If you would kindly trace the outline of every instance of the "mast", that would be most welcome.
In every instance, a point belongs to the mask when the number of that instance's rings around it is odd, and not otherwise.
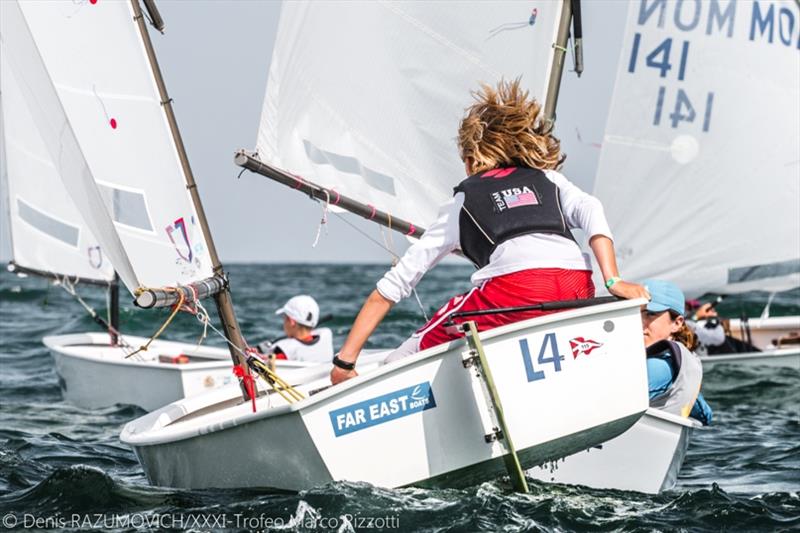
[[[562,0],[563,5],[558,29],[556,41],[553,46],[554,50],[554,56],[550,74],[546,96],[545,98],[544,121],[547,126],[547,130],[552,130],[555,120],[555,114],[568,43],[570,31],[570,25],[573,13],[572,0]]]
[[[109,332],[110,336],[110,342],[112,346],[117,346],[119,343],[119,292],[119,277],[115,270],[114,279],[108,286],[109,302],[110,326]]]
[[[131,0],[136,22],[148,57],[166,116],[184,173],[187,188],[197,213],[199,224],[206,241],[215,277],[225,279],[224,269],[220,262],[209,228],[207,220],[197,188],[171,104],[172,100],[168,95],[166,88],[138,0]],[[214,295],[214,299],[225,335],[230,340],[229,349],[234,364],[243,367],[249,374],[249,369],[242,354],[246,348],[245,342],[240,330],[233,306],[227,282],[225,282],[221,290]],[[244,387],[242,389],[245,399],[249,399]]]

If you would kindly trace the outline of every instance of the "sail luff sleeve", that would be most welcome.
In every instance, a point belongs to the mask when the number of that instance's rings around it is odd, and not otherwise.
[[[364,218],[410,237],[420,238],[426,229],[410,222],[393,216],[389,213],[377,209],[373,206],[359,202],[334,190],[317,185],[305,179],[265,163],[243,150],[239,150],[235,155],[234,161],[237,165],[304,193],[315,199],[329,203]]]

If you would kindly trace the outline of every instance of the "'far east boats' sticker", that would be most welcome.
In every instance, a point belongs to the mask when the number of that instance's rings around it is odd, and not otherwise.
[[[437,407],[429,381],[419,384],[328,412],[335,436],[339,437],[345,435],[429,409]]]

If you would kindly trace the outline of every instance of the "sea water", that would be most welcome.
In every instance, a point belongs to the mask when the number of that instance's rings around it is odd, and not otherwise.
[[[531,494],[513,494],[506,478],[463,489],[387,489],[360,483],[335,483],[294,494],[265,489],[229,490],[180,490],[149,487],[133,452],[117,440],[124,423],[143,414],[139,408],[122,405],[88,412],[63,402],[51,358],[41,341],[43,336],[96,330],[96,325],[70,295],[40,279],[21,279],[5,272],[0,277],[0,529],[127,530],[150,529],[316,531],[437,531],[706,530],[774,531],[800,529],[800,370],[717,367],[707,372],[702,391],[716,413],[712,427],[695,431],[676,488],[658,495],[551,484],[530,480]],[[229,269],[235,304],[243,331],[251,343],[281,335],[281,321],[273,313],[291,296],[307,292],[319,301],[323,314],[331,313],[336,346],[340,346],[358,309],[386,267],[357,265],[233,265]],[[469,268],[443,265],[427,275],[418,289],[423,308],[428,316],[451,295],[468,288]],[[419,305],[411,298],[395,307],[371,339],[371,347],[395,346],[424,321]],[[167,316],[167,311],[134,311],[124,292],[120,327],[129,334],[150,336]],[[191,316],[179,316],[163,337],[195,343],[203,329]],[[758,301],[741,298],[725,300],[718,308],[733,318],[743,309],[758,315]],[[773,313],[800,313],[797,290],[773,302]],[[102,314],[106,311],[103,291],[81,286],[80,294]],[[393,461],[398,450],[386,450],[386,461]],[[212,333],[204,343],[222,345]],[[238,446],[261,446],[260,442],[240,442]],[[353,450],[350,460],[358,461],[358,450]]]

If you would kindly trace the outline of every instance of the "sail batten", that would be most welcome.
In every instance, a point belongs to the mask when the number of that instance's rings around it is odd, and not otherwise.
[[[545,98],[553,59],[553,48],[564,3],[560,0],[513,2],[290,2],[283,5],[267,86],[257,144],[258,159],[274,167],[283,168],[311,182],[424,228],[435,220],[439,206],[453,194],[453,187],[466,176],[455,139],[464,108],[481,83],[493,85],[501,79],[521,78],[522,85],[541,101]]]

